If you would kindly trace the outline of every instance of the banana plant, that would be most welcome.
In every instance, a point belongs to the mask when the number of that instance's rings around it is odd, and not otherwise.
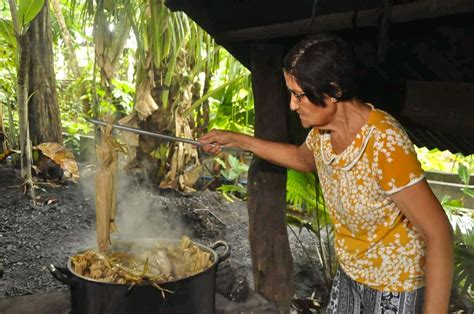
[[[234,130],[242,130],[249,134],[253,132],[252,124],[254,120],[250,76],[249,72],[223,49],[216,44],[212,38],[184,14],[171,12],[165,5],[163,0],[141,0],[137,1],[125,0],[87,0],[84,9],[84,21],[94,18],[95,31],[94,36],[96,45],[103,45],[105,39],[104,32],[113,36],[123,21],[130,21],[131,35],[136,43],[135,62],[135,77],[134,112],[133,117],[126,119],[131,126],[139,127],[151,131],[191,138],[199,137],[211,127],[216,127]],[[143,138],[137,139],[138,146],[132,149],[132,160],[150,160],[153,169],[148,169],[147,173],[164,174],[155,179],[172,185],[191,163],[200,164],[196,148],[186,145],[165,143],[168,148],[168,159],[154,159],[157,146],[162,148],[163,143]],[[99,60],[97,64],[101,73],[106,73],[105,63]],[[96,107],[103,107],[99,94],[95,99]],[[222,119],[222,113],[231,117]],[[101,112],[100,108],[96,108],[96,113]],[[99,52],[104,50],[95,48]],[[114,26],[111,32],[110,25]],[[113,90],[113,84],[109,84]]]
[[[210,36],[203,31],[199,26],[182,13],[173,13],[164,5],[164,1],[141,0],[133,3],[127,0],[115,1],[115,6],[127,2],[127,11],[132,22],[132,29],[137,43],[136,58],[136,83],[135,110],[139,126],[155,132],[170,133],[177,136],[194,138],[207,131],[207,125],[211,119],[210,105],[213,96],[231,86],[237,86],[242,72],[235,70],[237,61],[232,61],[231,72],[225,71],[224,80],[216,83],[215,77],[219,75],[223,58],[227,63],[231,56],[222,53],[223,49],[216,45]],[[182,175],[185,168],[192,163],[199,164],[198,154],[195,148],[188,145],[168,145],[168,159],[164,163],[168,167],[166,175],[159,180],[169,184],[180,181],[176,179]],[[148,159],[155,148],[163,144],[142,140],[137,152]],[[156,160],[158,170],[162,167],[163,159]]]

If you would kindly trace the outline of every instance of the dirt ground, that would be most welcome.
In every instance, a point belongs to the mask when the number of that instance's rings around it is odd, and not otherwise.
[[[68,290],[68,287],[53,278],[45,267],[51,263],[57,266],[66,266],[68,257],[82,249],[94,246],[95,240],[95,220],[93,171],[85,167],[81,168],[81,179],[79,184],[70,183],[61,185],[39,184],[36,192],[39,204],[34,208],[21,192],[18,171],[0,163],[0,274],[0,297],[9,297]],[[241,201],[228,202],[219,193],[207,190],[186,194],[171,190],[162,190],[155,187],[139,188],[131,178],[122,177],[119,181],[117,223],[120,231],[119,235],[114,235],[112,239],[147,238],[178,238],[186,234],[197,242],[207,246],[218,240],[226,240],[231,247],[231,257],[220,265],[217,280],[217,291],[231,300],[244,302],[253,288],[250,251],[247,235],[248,229],[248,220],[246,203]],[[295,263],[295,293],[300,298],[309,297],[314,290],[316,280],[307,257],[294,235],[289,231],[292,250]],[[311,237],[303,232],[299,237],[311,255]],[[324,294],[320,293],[316,296],[324,300]]]

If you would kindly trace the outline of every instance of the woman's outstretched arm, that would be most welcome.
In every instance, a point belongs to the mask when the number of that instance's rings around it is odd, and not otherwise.
[[[222,146],[239,148],[253,153],[261,158],[281,166],[303,172],[316,171],[314,157],[312,152],[304,142],[301,146],[289,144],[267,141],[243,134],[229,131],[213,130],[208,133],[199,139],[200,143],[203,144],[203,150],[209,153],[216,154],[220,151]]]

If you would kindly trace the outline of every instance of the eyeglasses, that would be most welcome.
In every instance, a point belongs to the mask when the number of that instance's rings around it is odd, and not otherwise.
[[[294,91],[289,89],[290,94],[296,98],[300,103],[301,101],[305,96],[306,98],[306,94],[305,93],[301,93],[299,94],[295,92]]]

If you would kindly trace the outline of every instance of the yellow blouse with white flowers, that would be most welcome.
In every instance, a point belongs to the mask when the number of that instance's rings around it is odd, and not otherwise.
[[[306,144],[313,152],[326,204],[331,215],[335,230],[335,249],[341,268],[353,279],[374,289],[389,291],[409,291],[424,286],[424,266],[425,244],[420,234],[402,213],[389,196],[424,179],[424,174],[411,141],[399,123],[387,113],[377,109],[372,109],[367,122],[358,133],[349,147],[339,154],[334,154],[330,141],[330,134],[314,128],[308,135]]]

